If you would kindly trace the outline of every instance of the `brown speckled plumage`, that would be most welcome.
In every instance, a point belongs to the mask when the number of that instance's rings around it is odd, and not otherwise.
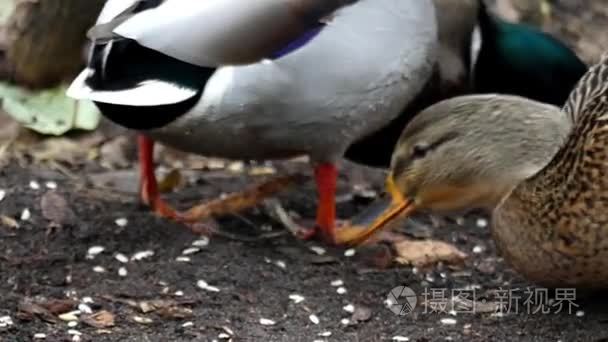
[[[439,211],[459,211],[480,207],[493,209],[492,233],[501,252],[514,268],[536,284],[552,287],[608,288],[608,53],[580,80],[563,109],[512,96],[496,95],[456,97],[436,104],[424,110],[406,128],[394,152],[387,187],[393,198],[393,204],[361,234],[351,239],[355,243],[362,241],[386,224],[392,217],[418,210]]]
[[[548,165],[534,177],[518,185],[514,190],[494,212],[493,234],[501,251],[513,266],[531,280],[546,286],[572,286],[596,288],[608,288],[608,54],[584,76],[571,95],[564,109],[576,122],[566,143]]]

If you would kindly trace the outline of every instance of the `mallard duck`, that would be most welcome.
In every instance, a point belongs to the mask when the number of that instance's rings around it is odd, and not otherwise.
[[[139,142],[143,198],[162,216],[193,220],[212,214],[209,210],[198,210],[196,214],[179,214],[163,201],[158,194],[152,166],[152,139],[182,150],[202,155],[236,159],[259,160],[288,158],[304,154],[310,156],[319,193],[317,225],[327,242],[335,241],[335,193],[337,174],[336,163],[352,142],[377,130],[400,114],[401,110],[418,94],[430,76],[436,58],[437,32],[433,3],[429,0],[280,0],[207,0],[203,1],[147,0],[124,2],[115,0],[108,3],[97,24],[89,33],[93,44],[87,68],[74,81],[68,92],[70,96],[93,100],[105,116],[118,124],[143,132]]]
[[[367,165],[384,168],[389,166],[393,149],[403,129],[416,114],[425,108],[444,99],[464,94],[497,93],[522,96],[533,100],[561,106],[565,103],[569,93],[587,70],[586,64],[578,58],[576,54],[562,42],[538,29],[524,24],[512,23],[492,14],[482,0],[434,0],[436,7],[440,47],[438,59],[434,74],[427,83],[423,92],[403,110],[402,114],[381,129],[357,141],[349,147],[345,155],[350,160]]]
[[[395,217],[421,210],[436,212],[462,211],[473,208],[492,208],[492,234],[500,251],[515,269],[532,281],[544,286],[604,287],[608,286],[608,178],[608,58],[608,53],[586,73],[571,93],[563,111],[556,107],[518,97],[502,95],[479,95],[458,97],[441,102],[421,112],[405,129],[393,154],[386,188],[392,196],[392,205],[365,230],[342,242],[359,244]]]

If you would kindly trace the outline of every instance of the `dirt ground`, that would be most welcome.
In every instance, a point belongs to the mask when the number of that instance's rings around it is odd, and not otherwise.
[[[606,294],[570,293],[573,305],[563,300],[570,289],[549,290],[547,298],[542,297],[544,289],[533,287],[510,269],[499,256],[490,237],[486,219],[481,215],[441,219],[418,216],[399,227],[399,234],[412,239],[434,239],[449,243],[468,255],[462,263],[440,262],[424,269],[394,262],[395,245],[386,243],[357,249],[354,255],[339,248],[323,248],[320,242],[296,240],[264,206],[218,219],[219,233],[208,242],[179,225],[156,217],[138,203],[135,192],[137,180],[133,156],[133,138],[113,129],[107,132],[61,139],[24,139],[28,144],[15,143],[6,151],[0,179],[0,341],[30,341],[37,338],[53,341],[410,341],[608,341],[608,314]],[[267,166],[220,165],[215,162],[165,151],[161,159],[165,169],[181,166],[186,185],[165,196],[180,207],[238,189],[261,178],[250,174],[271,172]],[[593,60],[608,45],[604,29],[608,18],[607,7],[600,0],[563,1],[554,5],[554,18],[546,28],[566,38],[588,60]],[[345,164],[340,181],[339,214],[346,218],[363,210],[381,190],[383,172]],[[311,182],[306,182],[279,195],[277,202],[291,214],[311,219],[315,212],[315,190]],[[386,306],[392,290],[400,286],[407,286],[417,295],[415,310],[398,315],[390,309],[405,309],[412,297],[397,296],[398,305]],[[306,170],[306,163],[295,161],[274,165],[280,170]]]

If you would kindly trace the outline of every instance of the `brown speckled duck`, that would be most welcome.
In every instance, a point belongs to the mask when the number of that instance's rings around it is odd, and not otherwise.
[[[563,111],[555,107],[512,96],[490,95],[458,97],[438,103],[421,112],[405,129],[393,155],[387,186],[393,200],[392,205],[365,230],[347,239],[346,243],[360,243],[393,218],[419,210],[439,212],[459,211],[477,207],[493,208],[492,233],[499,249],[513,268],[535,283],[550,287],[607,288],[608,281],[608,53],[589,70],[571,93]]]

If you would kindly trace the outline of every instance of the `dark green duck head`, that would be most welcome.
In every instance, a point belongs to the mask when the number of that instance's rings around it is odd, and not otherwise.
[[[484,3],[480,0],[479,23],[482,41],[480,51],[474,69],[473,83],[475,93],[502,93],[522,96],[535,100],[560,106],[565,103],[570,92],[579,80],[587,70],[587,66],[577,56],[574,52],[563,43],[546,33],[527,25],[508,22],[489,13]]]

